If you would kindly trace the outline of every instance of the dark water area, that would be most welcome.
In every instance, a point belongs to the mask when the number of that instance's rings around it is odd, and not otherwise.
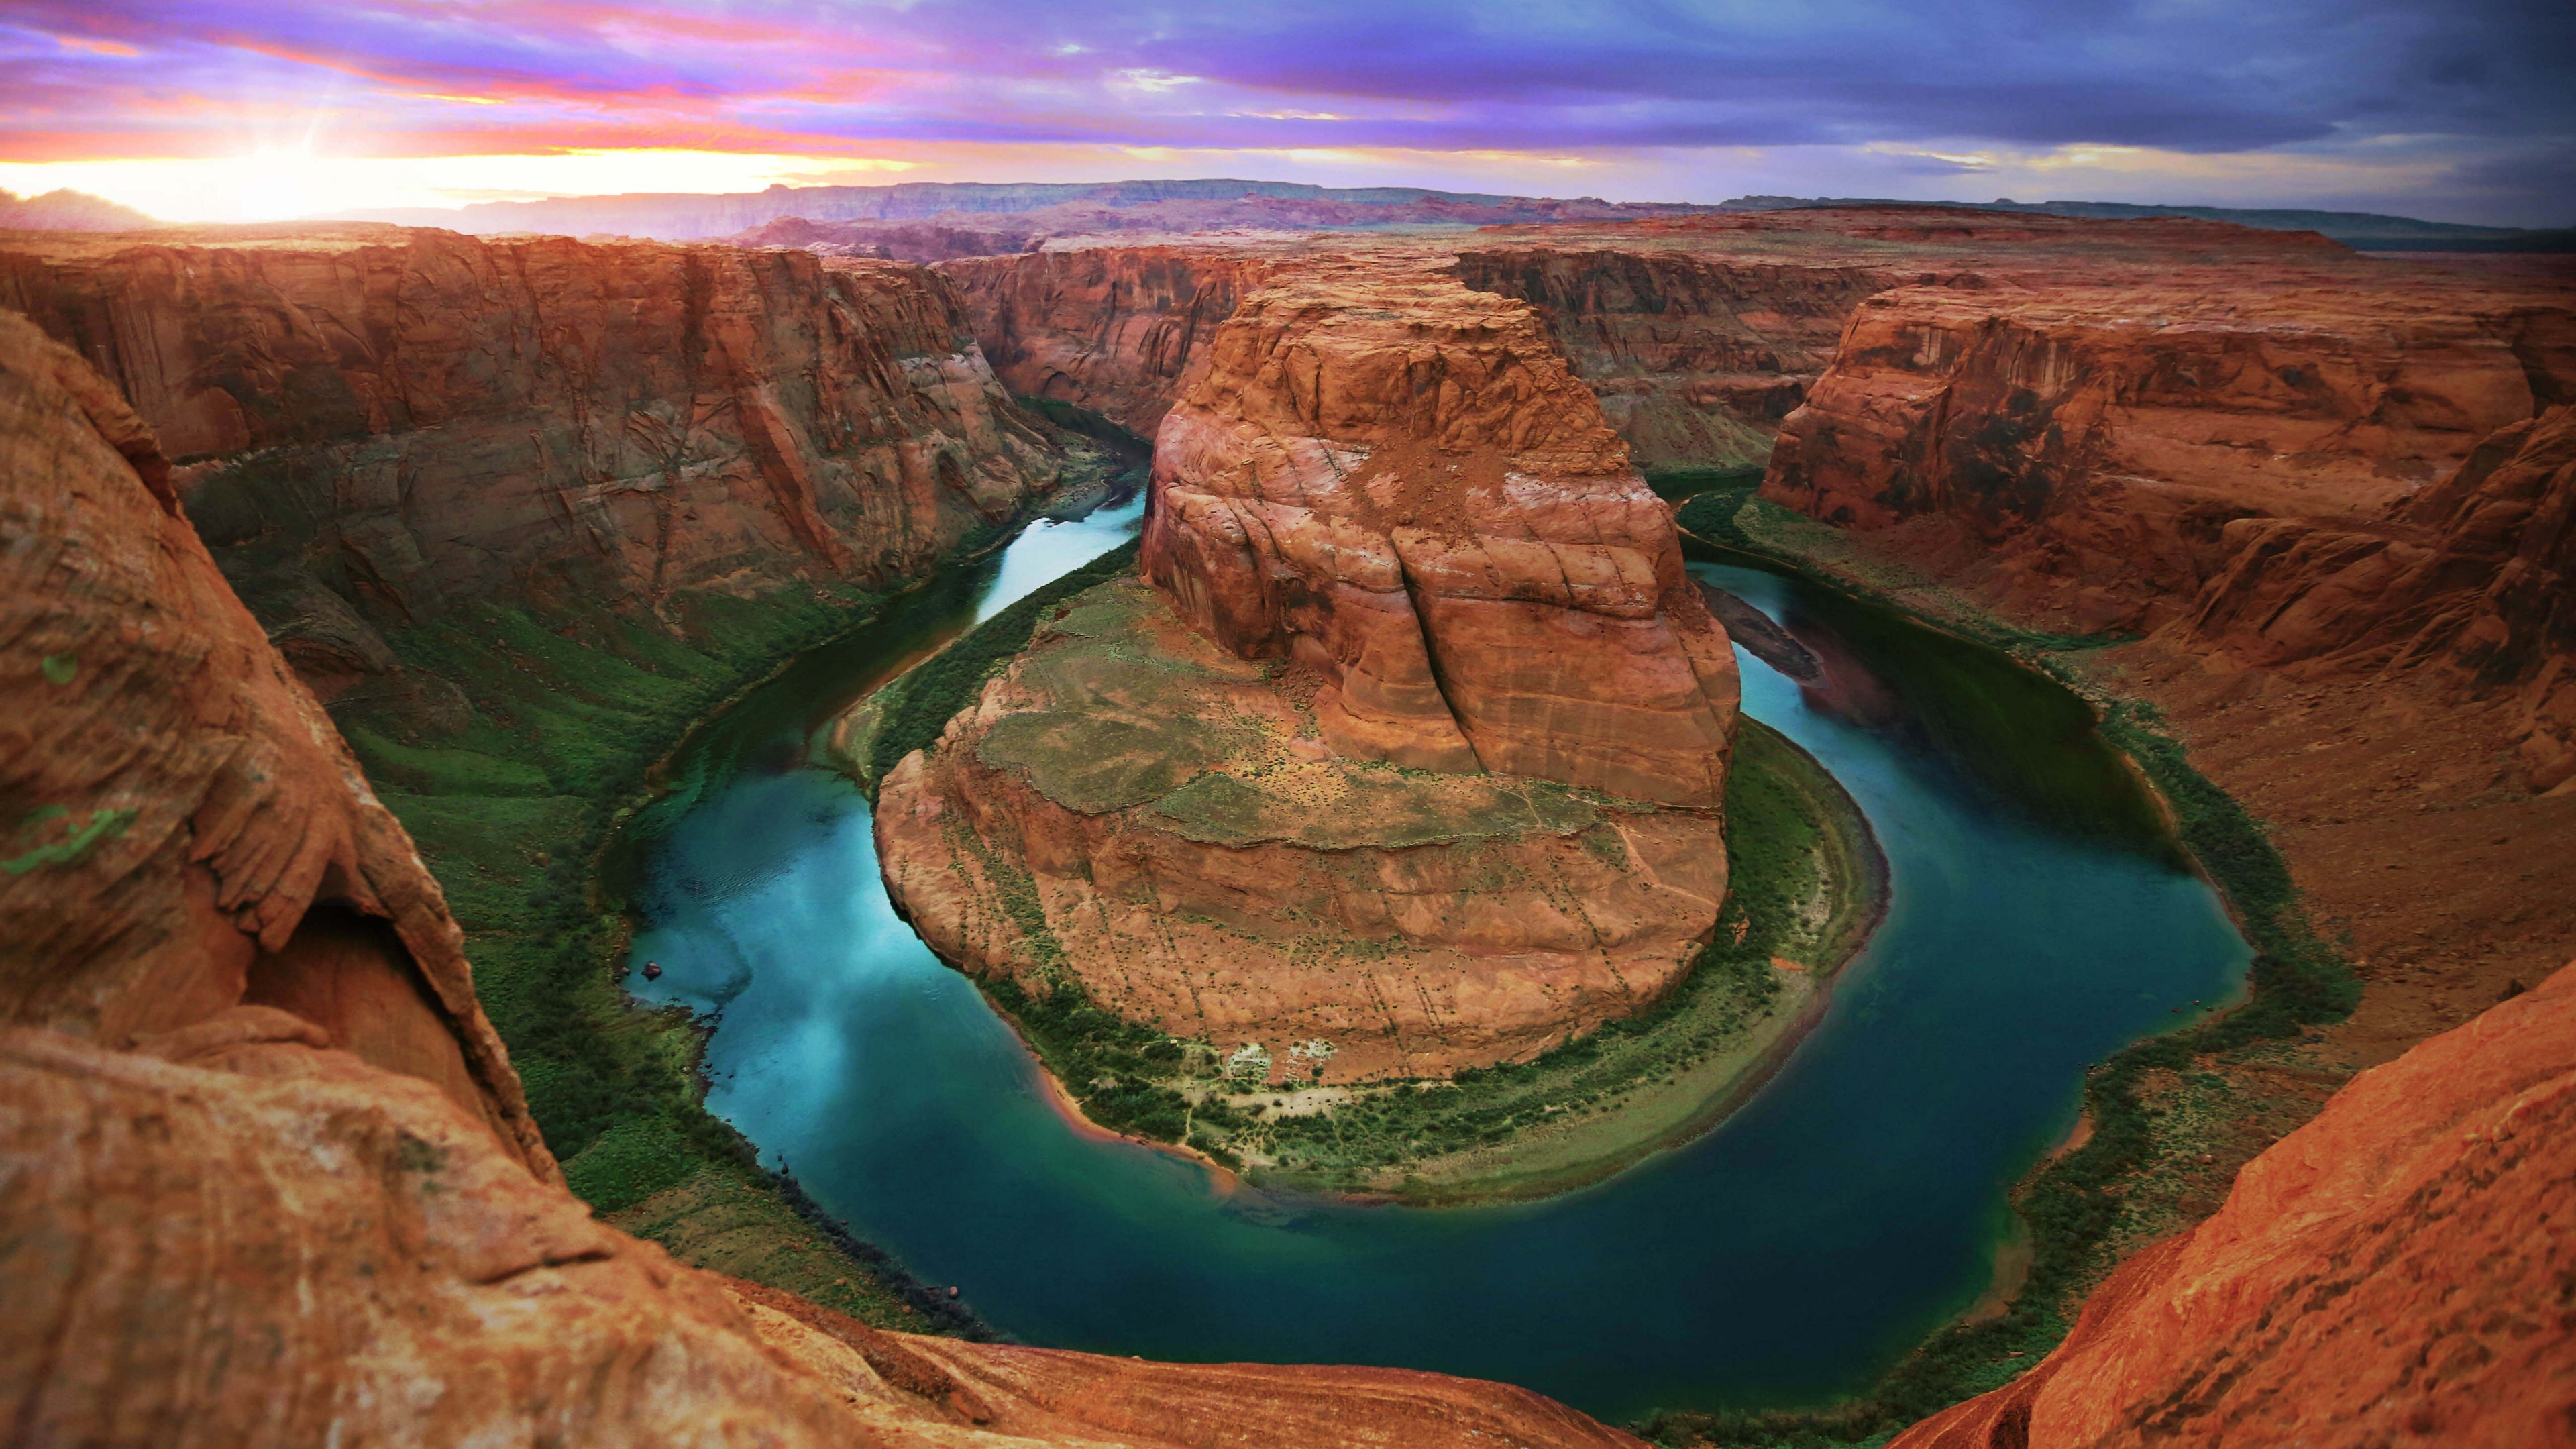
[[[624,885],[638,920],[637,954],[665,967],[639,994],[712,1014],[710,1104],[855,1230],[1025,1341],[1172,1360],[1378,1363],[1520,1382],[1614,1421],[1662,1408],[1799,1405],[1860,1388],[1984,1289],[2008,1222],[2005,1191],[2072,1123],[2083,1066],[2238,989],[2249,954],[2208,887],[2179,867],[2147,801],[2071,696],[1998,656],[1765,570],[1700,563],[1693,571],[1778,620],[1827,667],[1805,688],[1742,653],[1747,711],[1805,746],[1852,791],[1878,832],[1892,872],[1888,918],[1842,978],[1823,1020],[1761,1092],[1709,1134],[1580,1192],[1539,1202],[1463,1209],[1364,1206],[1222,1191],[1202,1168],[1152,1150],[1078,1133],[1050,1107],[1035,1064],[967,981],[940,964],[894,914],[879,881],[865,800],[849,782],[800,762],[810,730],[922,645],[1132,534],[1134,512],[1033,533],[973,582],[973,608],[925,609],[810,659],[701,732],[675,767],[675,794],[631,835]]]

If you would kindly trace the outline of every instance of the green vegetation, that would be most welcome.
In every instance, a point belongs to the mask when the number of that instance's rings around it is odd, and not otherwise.
[[[1134,568],[1137,546],[1130,543],[1031,592],[883,690],[874,701],[881,713],[863,775],[870,786],[913,750],[932,746],[950,718],[974,700],[987,678],[1027,645],[1041,616],[1062,601]]]
[[[2129,757],[2166,802],[2183,845],[2233,908],[2255,953],[2247,999],[2230,1011],[2125,1049],[2087,1074],[2083,1108],[2094,1128],[2086,1144],[2037,1169],[2015,1196],[2030,1233],[2033,1259],[2022,1288],[2002,1316],[1939,1330],[1867,1394],[1839,1406],[1813,1412],[1667,1413],[1636,1427],[1653,1442],[1670,1445],[1794,1446],[1798,1449],[1877,1444],[1905,1425],[2011,1381],[2061,1342],[2083,1297],[2115,1264],[2131,1200],[2177,1171],[2177,1135],[2161,1125],[2170,1110],[2153,1099],[2184,1089],[2206,1114],[2254,1109],[2228,1100],[2223,1077],[2210,1070],[2271,1052],[2309,1026],[2340,1020],[2358,1003],[2358,986],[2337,947],[2320,937],[2302,911],[2289,869],[2259,822],[2194,768],[2151,704],[2110,696],[2072,664],[2105,640],[2063,640],[2001,625],[1927,583],[1832,562],[1849,546],[1837,537],[1810,549],[1804,531],[1837,532],[1791,514],[1794,524],[1763,513],[1775,506],[1741,493],[1705,495],[1678,511],[1682,526],[1694,534],[1851,593],[1902,606],[1927,601],[1938,624],[1998,647],[2085,697],[2101,710],[2101,732]]]
[[[132,808],[94,810],[84,824],[72,826],[67,808],[51,804],[30,813],[22,822],[17,834],[17,843],[22,843],[56,821],[62,821],[63,838],[37,844],[0,863],[0,872],[15,878],[44,867],[75,865],[99,845],[120,837],[140,813]]]
[[[1177,1041],[1154,1029],[1136,1025],[1094,1004],[1069,971],[1055,975],[1043,993],[1031,992],[1009,977],[978,981],[987,997],[1010,1019],[1089,1120],[1104,1128],[1153,1140],[1188,1145],[1231,1167],[1240,1163],[1226,1143],[1244,1121],[1219,1100],[1195,1103],[1170,1084],[1173,1078],[1214,1055],[1206,1046]]]
[[[344,702],[334,713],[385,802],[406,825],[463,927],[479,994],[525,1084],[531,1108],[575,1191],[628,1229],[663,1241],[682,1257],[759,1279],[872,1323],[921,1331],[976,1331],[974,1323],[831,1225],[758,1162],[750,1144],[703,1109],[697,1067],[701,1036],[684,1010],[641,1011],[617,979],[626,943],[617,901],[592,899],[591,867],[614,829],[649,791],[652,771],[693,724],[788,657],[873,619],[885,601],[853,587],[749,599],[697,594],[674,601],[671,627],[576,603],[545,616],[492,605],[470,605],[389,639],[405,665],[461,688],[468,710],[423,711],[411,697]],[[691,1255],[717,1229],[673,1208],[683,1203],[726,1203],[720,1261]]]
[[[1733,466],[1648,468],[1642,472],[1643,478],[1658,496],[1674,502],[1715,491],[1725,490],[1743,494],[1759,486],[1766,471],[1764,463],[1753,463]]]

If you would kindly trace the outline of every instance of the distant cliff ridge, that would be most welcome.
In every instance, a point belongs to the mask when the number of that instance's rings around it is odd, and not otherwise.
[[[143,212],[97,196],[65,188],[25,198],[0,187],[0,230],[120,232],[155,228],[164,224]]]
[[[904,183],[882,186],[773,186],[761,192],[726,194],[645,193],[475,204],[456,209],[425,208],[351,211],[344,218],[439,226],[474,234],[525,232],[579,235],[606,233],[672,241],[724,237],[791,216],[814,222],[918,220],[950,214],[1024,213],[1071,205],[1120,209],[1179,203],[1236,203],[1256,198],[1357,208],[1362,213],[1346,220],[1305,223],[1326,228],[1449,221],[1472,225],[1652,217],[1708,211],[1710,207],[1676,203],[1613,203],[1596,198],[1554,199],[1402,188],[1330,188],[1296,183],[1226,180],[1147,180],[1089,184]]]
[[[2089,219],[2189,218],[2225,222],[2262,230],[2313,231],[2358,250],[2427,251],[2576,252],[2576,228],[2529,229],[2436,222],[2385,214],[2302,209],[2151,205],[2129,203],[2055,200],[2029,204],[2002,197],[1990,202],[1921,201],[1880,198],[1806,198],[1754,194],[1732,199],[1714,209],[1725,211],[1759,211],[1876,205],[1939,206]]]

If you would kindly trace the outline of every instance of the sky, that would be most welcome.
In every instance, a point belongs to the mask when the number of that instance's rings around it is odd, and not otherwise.
[[[173,220],[260,220],[352,209],[633,191],[739,191],[784,184],[1236,177],[1704,203],[1746,193],[2316,206],[2505,225],[2576,225],[2576,0],[1814,0],[1561,0],[1241,0],[1205,5],[1013,0],[0,0],[0,185],[25,195],[71,185]]]

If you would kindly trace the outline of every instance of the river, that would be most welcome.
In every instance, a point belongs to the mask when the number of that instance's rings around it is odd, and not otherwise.
[[[804,764],[803,743],[815,726],[933,643],[1134,534],[1141,501],[1079,522],[1035,527],[994,562],[910,601],[859,637],[817,652],[700,731],[677,762],[672,792],[628,832],[622,881],[639,921],[635,955],[665,969],[637,994],[709,1014],[709,1103],[858,1233],[1024,1341],[1169,1360],[1388,1363],[1519,1382],[1615,1422],[1658,1408],[1791,1406],[1858,1389],[1984,1290],[2009,1219],[2004,1193],[2073,1122],[2084,1065],[2240,990],[2249,953],[2208,886],[2185,870],[2136,786],[2070,695],[1994,654],[1760,568],[1695,562],[1694,570],[1780,620],[1828,662],[1826,687],[1806,690],[1742,653],[1746,711],[1809,749],[1855,795],[1886,849],[1893,891],[1886,922],[1840,979],[1827,1015],[1764,1089],[1711,1133],[1585,1190],[1532,1204],[1428,1210],[1219,1193],[1203,1169],[1168,1155],[1075,1132],[1047,1103],[1034,1062],[966,980],[941,965],[893,912],[879,882],[866,801],[847,780]]]

